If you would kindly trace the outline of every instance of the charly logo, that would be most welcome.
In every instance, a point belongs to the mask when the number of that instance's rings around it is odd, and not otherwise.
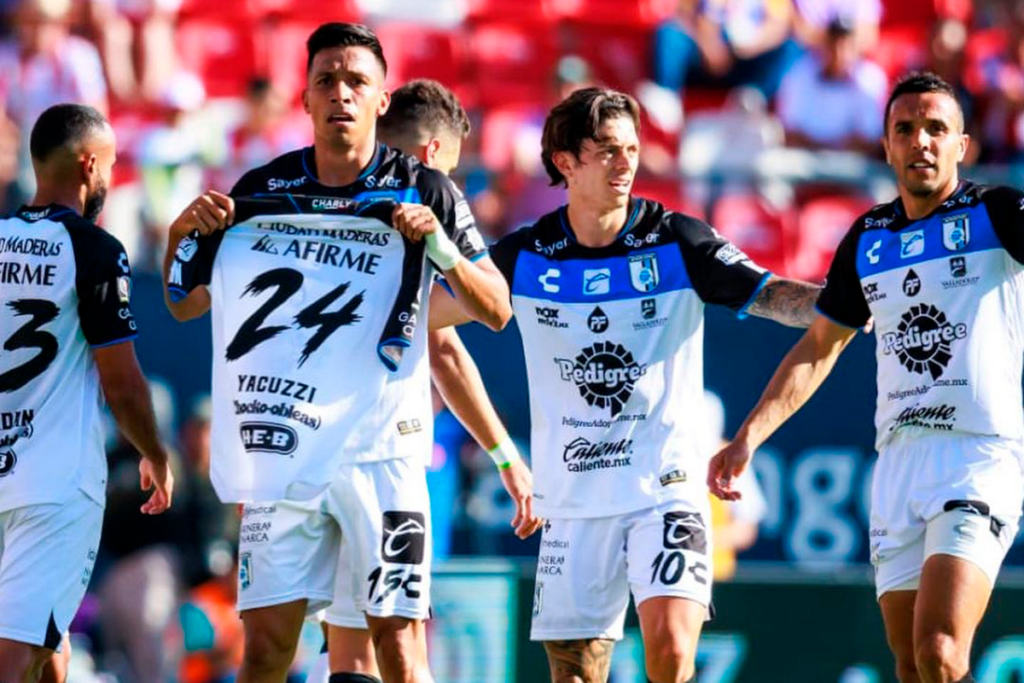
[[[17,463],[17,457],[14,451],[9,449],[7,450],[0,451],[0,477],[5,477],[12,473]]]
[[[881,258],[878,252],[882,246],[882,240],[876,240],[872,245],[865,253],[865,255],[871,265],[875,265],[879,263]]]
[[[424,557],[425,543],[425,518],[423,514],[418,512],[394,511],[384,511],[383,516],[382,543],[382,555],[385,562],[400,564],[410,564],[417,565],[422,563]]]
[[[588,318],[588,326],[591,332],[598,334],[604,333],[609,327],[609,318],[599,306],[594,309]]]
[[[943,246],[950,251],[960,251],[966,248],[970,241],[970,223],[968,214],[961,214],[944,218],[942,222]]]
[[[266,422],[243,422],[240,426],[240,433],[244,449],[248,452],[264,452],[285,455],[289,455],[297,449],[298,437],[294,429],[284,425]]]
[[[914,297],[921,291],[921,281],[919,277],[913,269],[909,269],[903,281],[902,286],[904,294],[909,297]]]
[[[631,284],[636,291],[643,292],[649,292],[655,289],[659,282],[658,264],[656,254],[652,253],[634,255],[629,257],[629,265]]]
[[[664,549],[677,550],[687,550],[704,554],[707,554],[707,543],[704,523],[701,514],[694,512],[669,512],[664,515],[663,540]]]
[[[571,360],[556,358],[562,381],[572,381],[588,404],[601,409],[608,408],[612,417],[619,414],[632,394],[636,383],[646,372],[647,366],[636,362],[632,354],[621,345],[609,341],[596,343],[582,350],[576,358]]]
[[[888,332],[883,335],[884,352],[887,356],[896,353],[900,362],[908,371],[919,374],[929,373],[932,379],[938,379],[942,375],[952,358],[951,345],[953,341],[965,338],[967,334],[967,324],[949,322],[945,314],[930,304],[920,304],[912,307],[902,315],[896,332]]]

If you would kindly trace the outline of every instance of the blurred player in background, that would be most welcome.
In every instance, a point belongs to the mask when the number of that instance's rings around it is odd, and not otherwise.
[[[424,314],[418,297],[428,294],[432,267],[442,274],[469,316],[499,330],[509,316],[508,290],[486,252],[466,201],[444,175],[376,142],[375,124],[391,102],[384,85],[387,67],[378,38],[366,26],[334,23],[321,25],[308,39],[307,84],[302,100],[314,126],[314,145],[282,156],[242,177],[229,197],[212,191],[201,196],[171,225],[165,269],[170,310],[181,321],[213,309],[216,351],[214,375],[214,448],[212,477],[224,502],[247,502],[241,535],[239,604],[247,642],[239,681],[283,681],[292,661],[303,619],[332,602],[338,562],[347,562],[356,609],[366,614],[384,681],[430,682],[423,620],[429,615],[430,521],[423,462],[431,450],[431,417]],[[236,198],[261,195],[248,207],[265,206],[262,215],[290,213],[308,229],[267,221],[224,232],[236,220]],[[243,416],[257,403],[279,404],[285,391],[303,390],[269,432]],[[288,310],[314,295],[304,279],[325,288],[340,275],[358,283],[349,293],[345,282],[299,311]],[[245,300],[271,286],[277,292],[243,321],[235,297]],[[295,454],[297,464],[251,455],[268,447]],[[276,328],[263,320],[280,305],[294,314],[274,316],[290,323]],[[327,230],[339,230],[343,247],[316,239]],[[351,551],[339,555],[343,533]],[[307,335],[305,350],[292,347]]]
[[[607,681],[614,640],[621,639],[630,590],[636,603],[643,635],[648,679],[657,683],[687,681],[695,676],[695,647],[710,604],[712,576],[708,494],[703,475],[707,457],[700,434],[705,433],[702,378],[703,305],[710,302],[799,327],[810,323],[818,287],[773,277],[704,223],[630,194],[639,160],[639,107],[631,97],[608,89],[587,88],[576,91],[551,111],[544,128],[543,161],[552,183],[566,185],[569,204],[499,241],[490,251],[512,289],[513,307],[522,336],[530,389],[532,458],[537,513],[546,519],[538,565],[531,639],[544,641],[555,683]],[[430,325],[464,322],[466,316],[451,302],[434,309]]]
[[[733,442],[713,458],[707,482],[723,498],[735,498],[734,478],[747,467],[754,451],[814,394],[858,329],[873,319],[877,337],[878,391],[876,419],[878,460],[873,479],[869,537],[878,597],[900,683],[963,683],[975,681],[970,672],[970,644],[987,606],[998,571],[1016,533],[1024,494],[1021,374],[1024,329],[1020,298],[1024,280],[1024,192],[1006,187],[988,187],[961,180],[957,169],[968,147],[962,111],[951,86],[931,73],[918,73],[902,79],[891,93],[886,110],[884,149],[896,176],[900,198],[873,209],[856,221],[836,252],[818,307],[821,314],[785,358]]]
[[[485,451],[494,454],[503,484],[517,506],[512,525],[520,538],[526,538],[540,527],[541,521],[532,512],[532,481],[529,469],[519,456],[515,446],[488,398],[478,368],[453,327],[431,330],[428,339],[432,379],[448,405]],[[416,157],[426,165],[449,175],[458,165],[462,143],[470,133],[470,123],[457,97],[441,84],[432,80],[416,80],[405,84],[393,92],[389,109],[377,122],[378,139],[391,147]],[[356,609],[344,568],[338,569],[334,604],[326,610],[331,671],[362,674],[364,683],[380,680],[365,616]],[[322,658],[309,676],[310,683],[323,683],[328,680],[327,667]],[[343,542],[342,556],[348,551]]]
[[[143,456],[139,466],[141,487],[155,491],[140,509],[145,514],[160,514],[170,507],[173,487],[167,452],[160,442],[147,384],[136,359],[132,341],[138,332],[130,304],[131,274],[127,256],[119,241],[93,223],[102,209],[115,159],[115,135],[99,111],[84,105],[62,104],[46,109],[33,126],[30,143],[37,188],[33,204],[0,221],[0,331],[4,352],[0,357],[0,514],[0,682],[35,681],[60,644],[82,600],[91,574],[101,533],[107,473],[101,419],[103,397],[122,431]],[[64,675],[63,659],[55,656],[46,678],[59,681]]]

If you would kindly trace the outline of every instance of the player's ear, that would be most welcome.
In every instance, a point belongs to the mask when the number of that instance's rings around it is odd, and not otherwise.
[[[384,115],[390,107],[391,97],[391,92],[385,89],[381,91],[381,95],[377,110],[377,116],[379,117]]]
[[[309,91],[308,87],[303,89],[301,96],[303,108],[306,114],[311,113],[309,103]]]
[[[885,159],[886,163],[891,165],[892,163],[890,155],[890,151],[887,136],[884,133],[880,141],[883,147],[885,154]]]
[[[566,180],[567,185],[572,175],[574,155],[570,152],[566,151],[555,151],[551,157],[551,161]]]
[[[962,162],[970,145],[970,134],[962,133],[959,141],[958,162]]]
[[[428,166],[434,167],[434,162],[441,147],[441,141],[437,138],[431,138],[424,148],[424,157]]]
[[[91,185],[91,180],[98,172],[98,158],[95,152],[85,152],[80,159],[80,166],[82,173],[82,180]]]

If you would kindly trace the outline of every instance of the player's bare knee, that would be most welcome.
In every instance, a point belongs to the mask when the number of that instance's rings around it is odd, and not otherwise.
[[[297,646],[298,634],[287,629],[280,623],[274,623],[270,620],[261,620],[257,623],[247,623],[245,629],[245,643],[243,659],[249,669],[255,671],[277,671],[290,665]]]
[[[915,664],[920,678],[928,683],[934,682],[957,681],[969,670],[969,657],[967,649],[950,634],[939,632],[925,634],[915,642]]]
[[[912,658],[906,659],[897,658],[896,669],[897,680],[901,683],[921,683],[921,679],[918,673],[916,665]]]
[[[0,648],[0,680],[4,683],[20,683],[24,681],[38,681],[44,664],[55,651],[50,649],[6,640]]]
[[[695,670],[694,660],[695,653],[692,647],[681,638],[675,638],[671,636],[645,645],[645,656],[648,678],[655,683],[684,683],[692,678]]]
[[[603,683],[608,680],[611,658],[614,642],[610,640],[600,639],[579,639],[577,640],[545,641],[544,646],[548,656],[552,683]]]

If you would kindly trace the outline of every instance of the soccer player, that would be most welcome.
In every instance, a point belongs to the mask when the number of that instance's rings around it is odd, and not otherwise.
[[[314,146],[284,155],[245,175],[228,196],[210,191],[196,199],[171,226],[165,268],[169,308],[178,319],[189,319],[212,309],[215,356],[212,478],[223,501],[246,503],[240,543],[240,608],[247,641],[239,681],[284,681],[304,616],[330,604],[342,535],[357,609],[366,614],[384,681],[429,681],[423,621],[429,614],[429,514],[424,467],[432,442],[425,321],[431,269],[443,273],[462,311],[497,330],[510,316],[508,288],[486,253],[467,203],[443,174],[376,142],[376,119],[388,109],[390,97],[384,86],[387,65],[378,38],[363,25],[328,23],[315,30],[308,40],[307,85],[302,98],[314,126]]]
[[[884,148],[896,177],[900,197],[859,217],[838,248],[818,304],[820,315],[783,361],[732,443],[713,458],[707,480],[716,496],[735,499],[733,484],[756,450],[822,383],[857,330],[873,318],[877,338],[878,392],[876,417],[878,461],[873,474],[870,549],[880,607],[901,683],[943,683],[970,681],[970,644],[989,599],[1000,565],[1015,535],[1023,502],[1021,360],[1024,325],[1020,316],[1024,247],[1019,224],[1024,214],[1024,193],[1015,189],[977,185],[960,179],[958,168],[968,146],[962,111],[951,87],[932,73],[917,73],[900,80],[886,106]]]
[[[121,430],[141,453],[140,476],[142,488],[155,490],[140,511],[158,515],[170,506],[174,486],[166,452],[159,440],[147,385],[133,352],[136,324],[130,305],[131,275],[127,255],[118,240],[94,224],[103,204],[115,159],[115,132],[100,113],[88,106],[63,104],[44,110],[31,131],[30,149],[38,188],[33,203],[0,220],[0,493],[0,682],[35,681],[57,649],[83,598],[94,563],[102,525],[107,469],[102,433],[101,390]]]
[[[568,204],[496,243],[490,252],[511,286],[513,307],[522,336],[530,390],[535,507],[545,523],[538,566],[531,639],[544,641],[554,682],[607,680],[613,641],[620,639],[631,589],[636,602],[643,634],[648,679],[657,683],[687,681],[693,677],[696,644],[709,607],[712,577],[708,494],[704,479],[707,457],[702,448],[705,416],[702,376],[703,305],[709,303],[799,326],[810,324],[818,287],[772,277],[704,223],[630,194],[640,154],[638,104],[627,95],[599,88],[577,90],[551,111],[544,125],[542,159],[553,184],[567,186]],[[466,315],[450,304],[433,309],[430,326],[463,321]]]
[[[476,441],[500,463],[500,474],[503,484],[517,506],[512,525],[519,538],[526,538],[538,529],[543,521],[532,513],[532,482],[530,473],[490,402],[475,363],[452,326],[431,331],[428,340],[432,379],[451,409],[473,435]],[[380,140],[391,147],[416,157],[426,165],[449,175],[458,165],[462,142],[470,133],[469,119],[455,95],[437,81],[422,79],[409,82],[394,91],[388,111],[378,119],[377,130]],[[373,648],[364,615],[356,609],[344,566],[338,566],[334,602],[326,611],[327,633],[330,661],[329,668],[320,660],[309,676],[310,681],[327,681],[327,671],[362,675],[359,683],[373,683],[380,680]],[[348,551],[342,544],[342,557]]]

